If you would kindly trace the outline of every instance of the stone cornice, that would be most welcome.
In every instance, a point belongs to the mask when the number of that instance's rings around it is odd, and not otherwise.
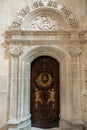
[[[20,35],[25,34],[26,34],[26,35],[31,33],[34,34],[83,34],[84,35],[87,31],[85,30],[79,30],[75,29],[77,30],[69,29],[65,30],[67,29],[61,30],[63,29],[56,31],[51,31],[53,30],[49,31],[39,31],[41,30],[37,31],[39,30],[35,31],[37,30],[33,31],[34,30],[30,31],[32,30],[25,31],[27,30],[7,30],[5,33],[5,35],[10,34],[22,34]]]
[[[63,43],[66,44],[64,43],[69,44],[78,44],[85,43],[86,41],[86,31],[74,30],[67,30],[51,31],[26,31],[18,30],[20,31],[16,30],[9,30],[11,31],[6,31],[5,35],[6,43],[8,44],[18,42],[16,43],[21,43],[19,42],[26,44],[32,41],[32,43],[36,42],[37,41],[39,42],[40,40],[43,44],[43,42],[50,41],[50,43],[54,41],[61,44]]]

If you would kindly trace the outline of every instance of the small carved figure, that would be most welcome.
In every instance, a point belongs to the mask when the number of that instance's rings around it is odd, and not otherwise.
[[[36,109],[38,106],[38,102],[40,102],[42,105],[43,103],[43,102],[40,96],[41,90],[37,91],[39,90],[36,88],[35,88],[35,105]]]
[[[54,109],[55,97],[55,92],[53,88],[52,90],[48,90],[49,96],[49,100],[48,98],[47,103],[48,105],[51,101]]]

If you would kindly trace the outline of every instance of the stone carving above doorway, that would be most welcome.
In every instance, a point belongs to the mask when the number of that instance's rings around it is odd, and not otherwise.
[[[29,25],[28,29],[31,30],[44,30],[45,31],[50,30],[54,30],[58,29],[59,25],[58,25],[57,21],[50,17],[46,16],[38,16],[32,21],[33,23]]]
[[[24,19],[28,18],[29,20],[26,24],[28,23],[29,27],[25,29],[32,30],[34,29],[39,30],[56,30],[61,29],[61,22],[64,28],[65,25],[66,29],[68,27],[73,29],[77,29],[78,27],[78,23],[75,16],[74,15],[70,10],[63,6],[58,3],[60,2],[52,1],[50,0],[46,2],[47,1],[40,0],[38,1],[36,1],[31,4],[32,5],[27,6],[20,11],[19,12],[15,19],[14,20],[12,24],[9,28],[9,29],[14,30],[22,30],[22,29],[24,30],[23,26],[25,21],[27,21]],[[31,24],[30,20],[34,22]],[[39,24],[40,21],[40,25],[41,26],[37,27]],[[50,13],[55,12],[52,14]],[[43,13],[40,13],[41,12]]]
[[[31,21],[29,25],[29,23],[27,24],[24,23],[22,26],[22,29],[25,30],[35,30],[46,31],[50,30],[51,32],[53,30],[64,29],[63,25],[59,23],[58,24],[57,18],[53,16],[44,15],[40,15],[38,16]]]

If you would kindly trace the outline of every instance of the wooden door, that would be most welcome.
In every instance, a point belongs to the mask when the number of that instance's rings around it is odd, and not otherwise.
[[[31,65],[31,119],[32,125],[33,127],[48,128],[55,127],[59,125],[59,121],[60,107],[60,87],[59,80],[60,82],[59,73],[59,63],[54,59],[50,57],[46,56],[41,56],[33,61]]]

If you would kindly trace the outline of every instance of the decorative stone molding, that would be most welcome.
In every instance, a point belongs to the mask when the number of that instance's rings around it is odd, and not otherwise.
[[[84,69],[85,73],[85,87],[83,91],[81,92],[82,98],[82,104],[83,102],[82,106],[82,110],[87,113],[87,58],[86,60],[85,71]]]
[[[73,47],[69,47],[69,53],[73,56],[77,56],[81,54],[82,52],[81,47],[79,46],[71,46]]]
[[[87,113],[87,89],[86,89],[81,92],[82,98],[82,110]]]
[[[6,123],[9,124],[15,125],[19,124],[18,115],[18,111],[17,113],[18,109],[18,101],[19,87],[19,61],[18,57],[14,57],[14,54],[11,61],[11,79],[10,84],[11,84],[10,99],[10,111],[9,116],[10,114],[9,119],[10,120]],[[18,56],[17,54],[16,56]]]
[[[11,55],[15,57],[20,55],[22,52],[22,44],[21,43],[19,44],[10,44],[9,47],[9,51]]]
[[[0,58],[3,58],[4,56],[5,48],[3,48],[0,44]]]
[[[61,121],[59,128],[62,130],[82,130],[82,127],[83,123],[81,120],[80,87],[80,81],[81,83],[80,74],[79,56],[82,52],[81,47],[81,42],[86,41],[85,31],[77,30],[78,26],[78,23],[75,17],[72,12],[61,5],[56,1],[44,1],[38,0],[40,1],[35,1],[31,6],[27,6],[19,12],[16,18],[13,22],[8,31],[6,31],[5,40],[9,47],[9,52],[12,56],[10,60],[11,66],[11,71],[10,69],[11,74],[10,81],[10,100],[9,121],[7,122],[9,125],[9,130],[13,129],[18,130],[30,130],[31,128],[31,119],[30,108],[30,91],[31,67],[32,61],[36,58],[40,56],[46,55],[55,58],[60,64],[60,84],[61,88],[60,93],[60,123]],[[24,48],[28,48],[25,51]],[[21,57],[19,55],[22,53]],[[71,29],[73,28],[74,30]],[[24,53],[21,52],[23,51]],[[66,118],[61,118],[64,117]]]
[[[77,29],[78,27],[78,23],[74,15],[70,10],[66,9],[66,7],[64,7],[61,5],[56,1],[52,1],[50,0],[46,2],[47,1],[39,0],[40,1],[36,1],[33,3],[31,4],[33,5],[27,6],[20,11],[10,27],[8,28],[14,30],[16,29],[19,30],[21,29],[21,24],[22,26],[23,20],[26,18],[24,17],[31,14],[31,12],[32,12],[38,9],[38,10],[42,8],[42,10],[45,6],[45,10],[47,7],[49,9],[53,9],[51,10],[55,9],[53,10],[58,11],[61,16],[64,17],[65,21],[67,21],[66,24],[67,22],[69,27],[70,26],[72,28]],[[30,27],[31,31],[33,28],[33,26],[32,24],[32,29]],[[51,27],[52,29],[52,26]]]
[[[20,31],[14,30],[9,31],[11,30],[7,31],[6,32],[6,38],[5,36],[6,40],[5,39],[6,43],[10,44],[12,43],[16,44],[15,43],[21,44],[20,43],[24,44],[26,43],[30,44],[29,43],[31,44],[31,40],[33,45],[33,43],[38,41],[38,44],[40,40],[41,41],[40,44],[42,44],[42,42],[46,41],[50,41],[50,44],[52,41],[52,44],[54,40],[55,42],[56,40],[57,44],[70,44],[68,45],[72,44],[73,46],[73,43],[78,45],[79,44],[80,44],[86,41],[85,34],[81,37],[79,34],[81,31],[76,31],[74,32],[70,30],[66,30],[54,31],[55,30],[49,31],[39,31],[41,30],[33,31],[34,30],[30,31],[26,31],[18,30]]]

